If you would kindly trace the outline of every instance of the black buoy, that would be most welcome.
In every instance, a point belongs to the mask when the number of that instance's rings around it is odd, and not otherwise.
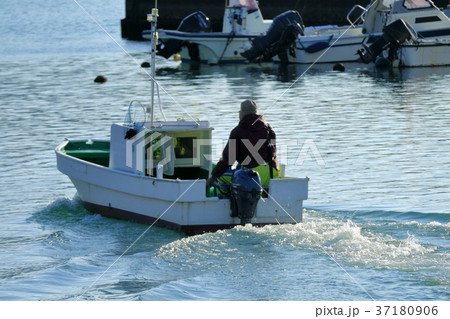
[[[99,83],[103,83],[107,81],[107,78],[105,76],[99,75],[94,79],[94,82]]]
[[[141,65],[142,68],[149,68],[150,67],[150,63],[148,62],[142,62]]]
[[[336,71],[344,72],[345,71],[345,67],[344,64],[340,63],[336,63],[333,67],[333,70]]]

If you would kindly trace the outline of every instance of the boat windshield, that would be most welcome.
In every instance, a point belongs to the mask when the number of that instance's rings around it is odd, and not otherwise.
[[[228,2],[228,6],[231,7],[247,7],[249,11],[259,10],[258,9],[258,5],[256,1],[257,0],[229,0]]]
[[[412,9],[427,8],[431,7],[431,3],[427,0],[405,0],[403,4],[407,9]]]

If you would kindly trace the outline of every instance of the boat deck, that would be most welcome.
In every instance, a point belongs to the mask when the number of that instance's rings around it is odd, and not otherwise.
[[[106,167],[110,167],[110,142],[106,141],[70,141],[60,150],[64,153],[75,158]],[[174,175],[164,175],[164,178],[169,179],[191,180],[200,179],[208,179],[208,171],[207,171],[199,167],[174,167]]]
[[[91,142],[81,141],[73,142],[69,141],[61,150],[61,151],[70,156],[96,164],[107,167],[109,166],[110,150],[110,143],[105,141],[97,141],[90,143]]]

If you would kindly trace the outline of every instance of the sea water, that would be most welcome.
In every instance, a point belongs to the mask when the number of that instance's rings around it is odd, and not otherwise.
[[[66,138],[108,138],[110,123],[124,120],[129,102],[135,100],[150,103],[149,69],[140,68],[141,62],[149,61],[149,44],[120,39],[120,19],[125,17],[123,1],[1,1],[0,8],[0,206],[0,300],[448,300],[450,295],[450,98],[448,87],[450,67],[378,70],[371,65],[346,63],[346,72],[334,72],[330,64],[302,65],[252,64],[207,66],[182,64],[158,58],[157,79],[161,86],[161,101],[168,119],[195,118],[209,120],[214,128],[214,160],[218,159],[229,132],[237,123],[239,102],[250,97],[257,101],[260,111],[277,132],[278,153],[288,175],[309,178],[309,199],[305,201],[304,221],[295,225],[269,226],[261,228],[247,226],[190,237],[169,230],[106,218],[89,213],[83,208],[69,179],[56,169],[54,148]],[[109,80],[101,85],[93,81],[97,75],[104,75]],[[154,116],[162,118],[157,109]]]

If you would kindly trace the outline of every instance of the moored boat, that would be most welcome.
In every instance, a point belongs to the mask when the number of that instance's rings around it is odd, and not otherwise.
[[[175,54],[180,54],[182,62],[198,62],[212,64],[236,62],[244,62],[248,59],[240,54],[251,48],[251,40],[257,37],[266,35],[270,28],[276,32],[273,41],[279,41],[282,32],[293,22],[297,22],[302,25],[301,16],[295,11],[289,11],[271,20],[264,20],[256,0],[226,0],[222,29],[222,32],[213,32],[208,17],[202,12],[195,12],[185,18],[176,30],[158,30],[160,42],[158,49],[158,55],[168,58]],[[144,39],[151,39],[152,35],[151,30],[145,30],[142,35]],[[294,38],[301,32],[301,28],[297,28],[291,31],[297,32]]]
[[[406,22],[400,19],[386,26],[381,37],[370,46],[364,46],[364,48],[358,51],[362,61],[366,63],[374,62],[376,66],[385,67],[412,67],[435,66],[443,66],[450,65],[450,38],[439,38],[432,40],[425,40],[419,36],[417,32]]]
[[[383,30],[386,26],[400,19],[407,23],[417,32],[418,36],[424,43],[434,41],[436,44],[450,38],[450,21],[445,12],[436,7],[432,1],[428,0],[372,0],[367,9],[356,5],[347,17],[350,23],[347,27],[325,28],[322,32],[311,33],[305,27],[305,35],[298,38],[296,42],[296,48],[294,54],[287,55],[287,61],[291,63],[304,63],[308,64],[315,63],[346,62],[357,61],[359,57],[356,52],[363,49],[364,45],[370,45],[382,36]],[[351,12],[358,8],[362,11],[354,23],[350,18]],[[426,45],[423,50],[431,49],[431,45]],[[274,60],[280,60],[276,56]],[[441,46],[440,50],[445,48]],[[362,23],[355,22],[362,21]],[[412,52],[407,48],[406,50]]]
[[[144,107],[138,102],[131,102],[124,123],[112,123],[110,130],[110,140],[87,139],[83,140],[66,140],[55,148],[58,169],[69,177],[74,185],[80,198],[87,210],[109,217],[151,224],[180,231],[189,235],[229,228],[248,223],[260,226],[271,224],[297,223],[302,220],[303,202],[308,196],[308,178],[286,177],[281,169],[279,174],[270,174],[268,166],[261,166],[258,173],[254,170],[231,171],[231,180],[229,184],[206,188],[206,180],[212,171],[211,150],[213,129],[207,121],[188,120],[164,121],[154,121],[155,61],[157,36],[156,27],[157,11],[155,8],[149,18],[152,24],[152,101],[150,106]],[[251,185],[244,189],[243,177]],[[234,176],[240,176],[241,180],[235,181]]]

